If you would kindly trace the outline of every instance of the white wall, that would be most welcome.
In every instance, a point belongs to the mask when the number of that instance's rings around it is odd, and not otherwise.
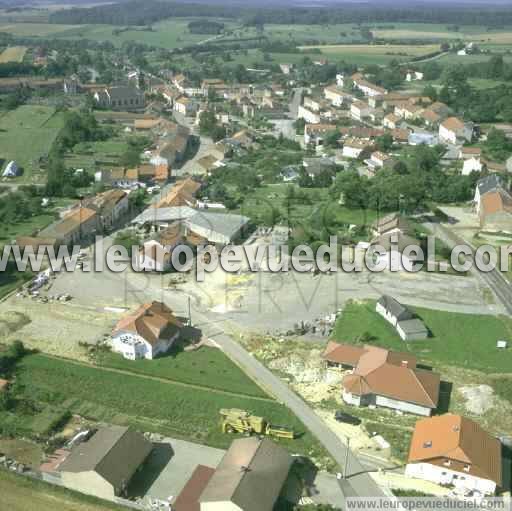
[[[492,481],[485,479],[476,477],[467,473],[450,470],[449,467],[439,466],[424,462],[422,463],[411,463],[407,464],[405,472],[406,476],[430,481],[438,484],[455,486],[473,491],[478,491],[485,494],[494,494],[496,489],[496,484]]]
[[[382,407],[389,408],[402,411],[408,413],[424,416],[431,416],[431,410],[430,408],[389,398],[384,396],[376,395],[376,405]]]
[[[218,502],[201,502],[200,507],[201,511],[245,511],[235,504],[229,501],[220,501]]]

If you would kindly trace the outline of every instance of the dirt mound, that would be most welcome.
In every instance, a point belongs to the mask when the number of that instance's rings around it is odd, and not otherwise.
[[[467,411],[475,415],[482,415],[495,406],[495,401],[494,390],[488,385],[481,384],[483,385],[470,385],[459,388],[459,391],[466,400],[465,407]]]

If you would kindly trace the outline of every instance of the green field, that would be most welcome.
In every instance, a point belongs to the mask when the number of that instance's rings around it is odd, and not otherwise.
[[[292,185],[282,184],[276,184],[254,189],[249,197],[244,200],[238,211],[242,214],[247,216],[257,223],[271,226],[276,210],[280,219],[279,223],[292,226],[310,226],[316,228],[325,228],[332,232],[343,226],[351,225],[366,226],[372,224],[377,217],[377,212],[372,210],[366,210],[350,209],[340,205],[337,201],[330,196],[327,188],[308,188],[300,189],[300,194],[289,198],[287,194],[290,187],[299,190]]]
[[[421,362],[432,363],[435,367],[437,363],[468,369],[474,369],[489,373],[512,373],[512,350],[496,350],[496,341],[500,339],[512,339],[512,322],[510,318],[447,312],[415,307],[410,308],[421,318],[432,333],[432,337],[426,340],[407,343],[401,340],[394,328],[375,312],[375,301],[360,303],[348,303],[335,327],[334,339],[340,342],[354,343],[363,334],[367,332],[374,338],[370,343],[399,351],[406,351],[416,354]]]
[[[249,396],[267,397],[264,391],[258,386],[219,349],[203,347],[198,350],[187,352],[183,351],[152,360],[141,360],[131,361],[124,359],[120,354],[108,353],[102,354],[97,361],[100,365],[173,381],[202,386]]]
[[[127,508],[120,506],[60,487],[27,477],[14,474],[9,472],[4,469],[0,469],[0,481],[1,509],[12,511],[53,511],[57,510],[62,511],[121,511]]]
[[[66,153],[65,160],[65,166],[76,169],[81,168],[90,172],[94,172],[98,166],[115,166],[119,165],[119,159],[129,148],[126,137],[122,136],[117,136],[113,138],[105,141],[78,143],[70,152]]]
[[[25,105],[0,116],[0,158],[7,162],[14,159],[23,170],[23,176],[17,180],[25,182],[42,182],[42,176],[35,173],[39,167],[39,158],[47,156],[57,136],[64,125],[64,119],[63,114],[57,112],[53,107]]]
[[[23,389],[21,395],[41,403],[60,406],[72,412],[94,420],[134,426],[137,430],[158,432],[162,434],[195,441],[226,449],[233,437],[220,432],[219,408],[242,408],[267,418],[274,423],[291,427],[299,433],[299,438],[293,441],[281,440],[282,444],[294,452],[318,454],[324,453],[319,445],[296,417],[284,406],[274,401],[217,394],[211,391],[177,385],[137,375],[122,374],[72,363],[37,354],[25,357],[18,365],[16,372],[17,388]]]

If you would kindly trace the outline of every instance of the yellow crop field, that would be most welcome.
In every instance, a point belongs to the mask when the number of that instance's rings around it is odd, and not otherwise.
[[[0,55],[0,63],[17,62],[22,62],[27,51],[27,47],[21,46],[12,46],[14,47],[9,47],[4,50]]]

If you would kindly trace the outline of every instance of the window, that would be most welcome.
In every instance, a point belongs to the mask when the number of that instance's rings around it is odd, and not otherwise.
[[[449,460],[445,460],[443,464],[444,464],[444,465],[449,467],[451,465],[451,461]]]
[[[467,472],[469,472],[471,467],[470,465],[465,465],[464,467],[464,471]]]

